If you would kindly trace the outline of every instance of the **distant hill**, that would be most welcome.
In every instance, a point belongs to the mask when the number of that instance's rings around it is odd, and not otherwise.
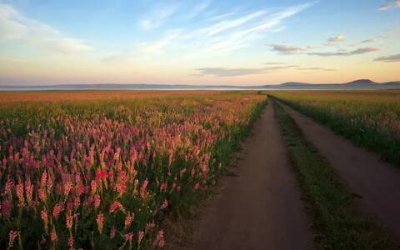
[[[360,90],[367,90],[390,89],[400,89],[400,81],[380,83],[377,83],[368,79],[361,79],[353,81],[346,83],[302,83],[292,82],[284,83],[277,85],[264,85],[263,88],[267,89],[271,89],[304,90]]]
[[[251,86],[217,85],[174,85],[152,84],[81,84],[59,85],[0,85],[0,91],[29,91],[52,90],[367,90],[390,89],[400,89],[400,81],[377,83],[367,79],[361,79],[346,83],[314,83],[292,82],[288,82],[280,84],[273,84],[258,86],[255,85]]]

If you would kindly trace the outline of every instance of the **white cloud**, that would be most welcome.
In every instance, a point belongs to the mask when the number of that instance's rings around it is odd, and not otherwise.
[[[282,54],[292,54],[300,52],[304,52],[302,51],[306,50],[300,47],[290,45],[280,44],[272,44],[270,45],[272,49],[272,50],[278,52]]]
[[[145,17],[140,20],[139,19],[139,24],[143,29],[147,30],[159,28],[163,24],[173,15],[177,12],[178,8],[178,5],[174,4],[160,4],[162,5],[158,5],[148,13],[145,14]]]
[[[73,53],[86,52],[94,49],[91,47],[82,40],[66,36],[56,29],[42,22],[26,17],[10,5],[4,4],[0,4],[0,39],[5,40],[13,40],[42,47],[42,48],[65,53]]]
[[[261,16],[265,14],[265,11],[256,11],[258,12],[251,13],[247,15],[237,18],[231,20],[227,20],[219,22],[209,27],[200,30],[200,33],[204,33],[207,36],[214,36],[227,30],[235,28],[243,25],[256,18]]]
[[[400,62],[400,54],[394,54],[396,55],[385,56],[376,58],[375,61],[390,62]]]
[[[333,37],[328,38],[328,42],[334,43],[335,42],[340,42],[344,41],[345,37],[344,35],[340,34],[337,35]]]
[[[128,57],[135,56],[136,59],[145,58],[150,59],[149,57],[156,52],[164,52],[164,54],[170,54],[185,60],[197,57],[210,56],[210,54],[224,53],[228,53],[251,45],[253,41],[265,37],[268,31],[272,32],[276,29],[283,26],[284,22],[289,18],[301,12],[312,5],[314,3],[308,3],[297,5],[273,11],[265,9],[245,13],[242,11],[237,10],[220,14],[216,13],[215,16],[199,20],[191,31],[180,27],[173,28],[163,33],[157,38],[153,40],[145,41],[132,47],[133,52],[126,55]],[[209,8],[209,4],[203,4],[200,9]],[[162,59],[158,56],[157,60]],[[186,19],[189,16],[184,15]]]
[[[360,48],[353,50],[349,51],[343,50],[345,51],[329,52],[314,52],[308,53],[308,55],[312,55],[325,57],[336,56],[348,56],[359,55],[377,51],[380,49],[378,48],[373,48],[367,47],[365,48]]]
[[[168,32],[163,36],[163,37],[157,40],[151,42],[139,44],[136,48],[138,51],[146,53],[159,53],[163,51],[169,45],[183,34],[181,30],[172,30]]]
[[[396,0],[392,2],[387,2],[379,6],[381,7],[377,8],[379,9],[377,10],[384,11],[396,8],[400,8],[400,0]]]
[[[205,0],[207,1],[202,1],[192,8],[192,9],[188,14],[188,18],[193,18],[198,16],[208,8],[211,4],[211,0]]]

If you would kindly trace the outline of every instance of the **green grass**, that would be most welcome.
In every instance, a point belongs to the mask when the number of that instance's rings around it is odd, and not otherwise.
[[[281,126],[282,132],[287,143],[289,156],[296,174],[306,204],[307,210],[312,218],[313,228],[315,232],[315,241],[318,249],[394,249],[394,247],[381,227],[373,222],[368,216],[361,211],[355,201],[354,195],[346,189],[327,160],[321,156],[315,147],[305,139],[301,130],[290,116],[278,105],[274,102],[274,110]]]
[[[382,159],[400,167],[400,92],[396,90],[389,90],[385,91],[300,91],[276,92],[272,94],[293,108],[302,113],[313,118],[318,122],[328,127],[336,133],[352,141],[354,144],[372,151],[380,155]]]

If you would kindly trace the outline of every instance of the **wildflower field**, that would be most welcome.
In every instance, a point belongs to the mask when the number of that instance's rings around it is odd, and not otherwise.
[[[41,93],[0,93],[3,100],[9,97],[10,101],[0,101],[0,249],[145,249],[165,246],[163,218],[193,204],[213,185],[235,150],[266,102],[266,97],[255,92],[211,92],[158,94],[154,92],[144,98],[136,92],[131,97],[129,93],[121,99],[112,98],[114,94],[95,95],[90,92],[78,92],[71,94],[50,92]]]
[[[351,140],[355,143],[379,154],[386,160],[400,166],[400,91],[396,90],[381,90],[377,91],[290,91],[274,92],[270,94],[276,97],[280,100],[329,127],[338,134],[342,135]]]

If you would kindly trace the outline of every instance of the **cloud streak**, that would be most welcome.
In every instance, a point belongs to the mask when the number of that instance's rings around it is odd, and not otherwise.
[[[42,22],[29,18],[25,16],[10,5],[4,4],[0,4],[0,39],[5,40],[12,40],[41,47],[50,50],[65,53],[78,53],[90,51],[94,49],[84,41],[76,38],[66,36],[56,29]]]
[[[166,22],[168,18],[172,17],[177,11],[178,9],[178,5],[176,4],[160,4],[154,7],[150,12],[146,13],[145,17],[140,20],[139,19],[139,24],[143,29],[148,30],[159,28],[162,24]]]
[[[375,61],[390,62],[400,62],[400,54],[395,54],[395,55],[380,57],[376,58]]]
[[[385,3],[381,5],[380,6],[378,9],[380,11],[385,11],[396,8],[400,8],[400,0],[396,0],[394,1]]]
[[[274,63],[264,63],[267,65],[271,65],[273,66],[254,68],[236,68],[214,67],[209,67],[199,68],[195,69],[199,72],[199,75],[206,76],[227,77],[231,77],[251,75],[256,75],[265,74],[276,71],[281,70],[289,69],[305,71],[336,71],[336,69],[325,68],[321,67],[301,67],[297,65],[286,65],[283,63],[278,63],[272,62]]]
[[[341,42],[344,41],[345,37],[343,36],[345,35],[339,34],[333,37],[328,38],[328,42],[333,43],[337,42]]]
[[[377,48],[361,48],[350,51],[346,51],[330,52],[311,52],[307,54],[310,55],[319,56],[323,57],[338,56],[350,56],[364,54],[377,51],[380,50]]]
[[[103,58],[104,62],[132,61],[133,56],[137,61],[145,58],[149,60],[157,54],[172,55],[182,60],[192,60],[206,56],[232,52],[250,46],[253,42],[266,36],[267,32],[282,26],[287,19],[311,7],[315,3],[308,3],[291,6],[273,11],[265,9],[262,9],[250,12],[244,12],[237,9],[233,11],[223,13],[219,13],[213,9],[213,2],[205,0],[194,7],[195,10],[184,13],[180,13],[183,7],[179,4],[179,12],[177,5],[162,5],[159,11],[165,14],[155,15],[150,13],[147,18],[139,20],[145,32],[148,29],[155,29],[171,19],[172,23],[179,24],[183,23],[204,11],[208,11],[200,15],[205,18],[199,18],[195,26],[191,29],[179,25],[175,27],[170,25],[170,28],[151,40],[146,40],[135,44],[119,53]],[[209,13],[214,13],[214,16],[210,16]]]
[[[266,72],[267,68],[226,68],[216,67],[214,68],[201,68],[195,69],[200,72],[198,73],[201,75],[208,75],[220,77],[227,77],[242,76],[249,75],[262,74]]]
[[[290,45],[280,44],[271,44],[270,46],[272,51],[278,52],[282,54],[293,54],[305,51],[306,50],[300,47]]]

